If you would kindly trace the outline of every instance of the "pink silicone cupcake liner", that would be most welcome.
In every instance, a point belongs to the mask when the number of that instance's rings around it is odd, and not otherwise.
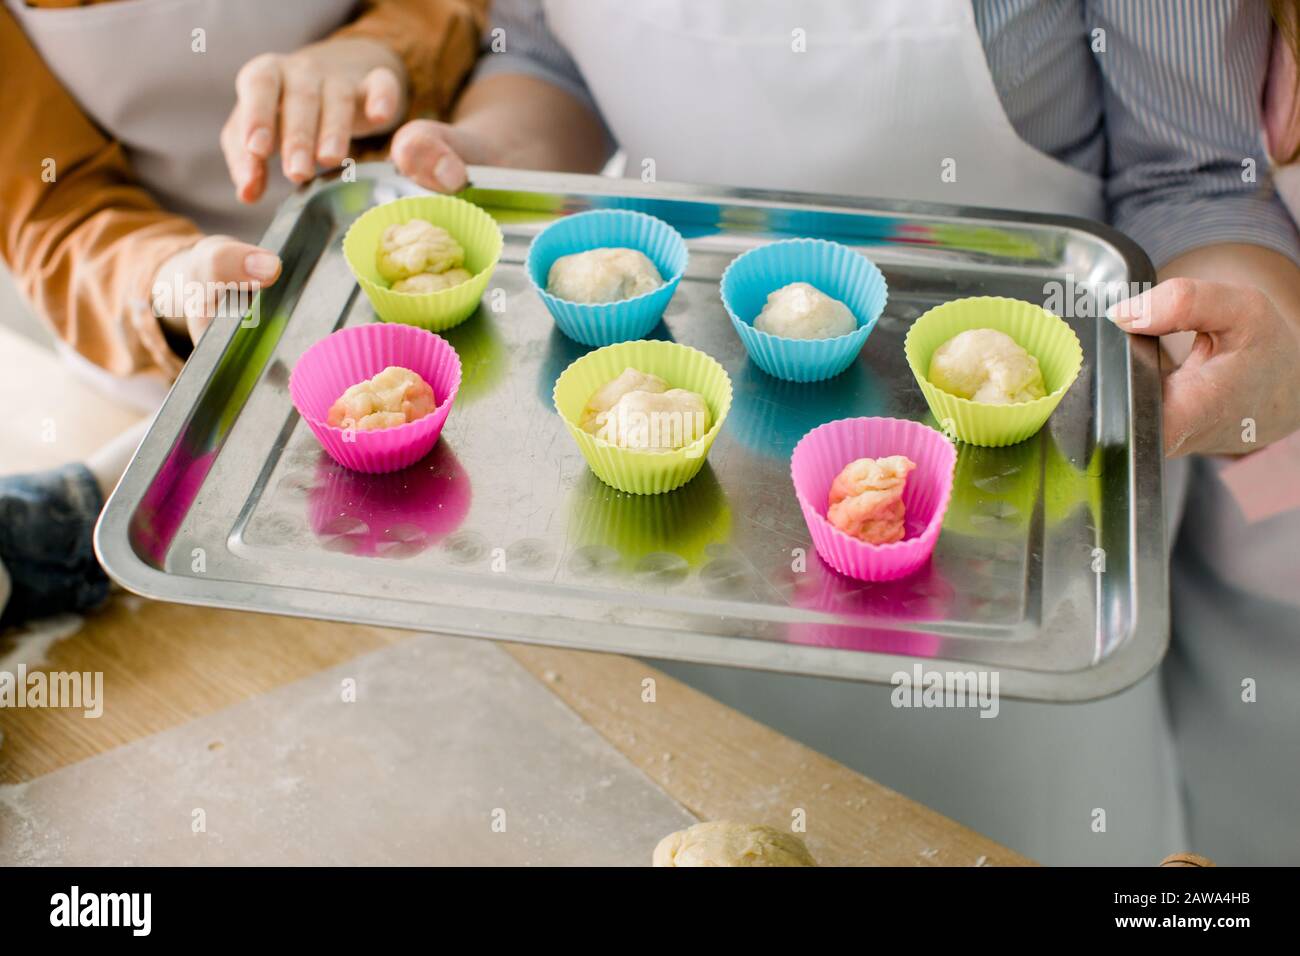
[[[311,526],[325,548],[349,554],[399,559],[413,556],[434,545],[458,529],[469,511],[472,493],[468,475],[446,442],[439,442],[430,454],[410,467],[394,473],[374,476],[360,475],[321,456],[316,471],[316,482],[309,492],[309,517]]]
[[[385,473],[405,468],[427,455],[437,441],[461,383],[461,363],[454,349],[438,335],[420,328],[400,324],[378,323],[342,329],[319,341],[304,353],[290,375],[289,390],[295,407],[330,457],[346,468],[365,473]],[[326,423],[329,408],[349,387],[371,377],[390,365],[406,368],[420,375],[432,388],[438,405],[434,412],[418,420],[392,428],[372,431],[339,429]]]
[[[791,457],[791,478],[817,553],[826,563],[844,575],[867,581],[889,581],[911,574],[927,562],[933,552],[951,495],[956,461],[956,448],[942,433],[910,420],[867,417],[831,421],[812,430],[800,440]],[[829,490],[834,479],[847,464],[859,458],[905,455],[917,465],[909,477],[903,493],[906,535],[902,541],[874,546],[853,538],[831,525],[826,516]]]

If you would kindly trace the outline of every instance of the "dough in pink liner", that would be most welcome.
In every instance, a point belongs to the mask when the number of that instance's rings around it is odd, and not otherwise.
[[[828,520],[841,531],[864,542],[877,545],[896,542],[905,538],[905,512],[902,497],[908,476],[916,465],[905,456],[898,455],[881,458],[862,458],[848,464],[834,480],[828,496]]]
[[[412,370],[390,365],[376,375],[347,389],[329,409],[327,420],[331,426],[369,430],[392,427],[414,421],[431,413],[438,406],[432,388]]]
[[[302,355],[290,376],[289,389],[294,406],[332,459],[350,470],[374,474],[400,470],[425,457],[437,442],[461,383],[461,363],[454,349],[438,335],[415,326],[381,323],[344,328],[317,342]],[[329,408],[349,388],[392,366],[409,369],[426,381],[440,402],[432,413],[403,425],[371,431],[333,427],[328,424]]]
[[[951,495],[957,454],[953,445],[942,433],[915,422],[900,419],[867,417],[832,421],[810,431],[795,448],[791,463],[791,478],[817,553],[830,567],[850,577],[872,581],[894,580],[914,572],[930,560]],[[905,536],[901,541],[874,546],[849,536],[832,525],[826,516],[831,485],[847,464],[861,458],[881,458],[901,454],[917,464],[902,493],[905,510]]]

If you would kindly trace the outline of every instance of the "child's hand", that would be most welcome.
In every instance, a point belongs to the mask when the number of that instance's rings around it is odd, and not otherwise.
[[[251,297],[263,286],[273,284],[280,274],[281,261],[274,253],[227,236],[208,236],[165,261],[156,273],[151,293],[154,314],[167,326],[178,331],[185,330],[196,343],[215,316],[223,298],[231,291],[238,293],[241,300]]]
[[[397,54],[378,41],[358,38],[339,38],[314,44],[289,55],[264,54],[252,59],[240,70],[236,82],[237,102],[221,133],[221,146],[240,201],[254,203],[265,190],[267,163],[279,145],[283,174],[297,184],[314,177],[318,166],[333,167],[345,160],[352,139],[390,131],[406,112],[407,82],[405,67]]]

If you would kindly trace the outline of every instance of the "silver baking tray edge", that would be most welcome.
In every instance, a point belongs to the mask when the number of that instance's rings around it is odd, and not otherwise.
[[[383,164],[367,164],[353,181],[323,180],[285,202],[262,242],[285,260],[281,281],[262,294],[258,322],[219,318],[195,349],[98,523],[95,547],[106,572],[130,591],[168,601],[883,683],[900,670],[996,670],[1006,696],[1053,701],[1093,700],[1132,685],[1159,663],[1168,642],[1167,576],[1162,511],[1158,355],[1151,340],[1127,337],[1086,307],[1108,284],[1151,281],[1154,273],[1142,250],[1119,233],[1083,220],[960,207],[475,168],[468,197],[496,215],[507,238],[503,256],[480,311],[446,336],[462,356],[466,378],[442,439],[430,458],[395,476],[351,475],[328,460],[295,412],[286,389],[289,371],[306,347],[337,328],[375,320],[341,257],[342,235],[369,206],[418,190]],[[1085,347],[1085,370],[1039,436],[1006,450],[961,446],[955,495],[931,566],[904,582],[872,585],[840,578],[816,558],[790,486],[787,457],[800,435],[825,420],[858,415],[929,416],[903,359],[902,340],[911,321],[932,305],[958,296],[997,294],[1043,302],[1048,283],[1058,283],[1083,317],[1067,318]],[[593,477],[550,406],[553,380],[585,349],[559,334],[521,267],[532,236],[560,215],[607,206],[642,209],[672,223],[689,239],[690,267],[655,335],[708,351],[726,367],[736,388],[733,409],[701,475],[674,494],[643,498],[618,494]],[[769,379],[748,361],[719,301],[716,282],[731,258],[759,243],[790,235],[823,236],[859,248],[880,266],[889,281],[889,305],[854,367],[830,382],[801,386]]]

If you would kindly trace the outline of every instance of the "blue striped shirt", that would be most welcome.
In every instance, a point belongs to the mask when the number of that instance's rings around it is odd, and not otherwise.
[[[1111,223],[1140,242],[1158,266],[1193,248],[1215,243],[1250,243],[1274,249],[1300,263],[1300,244],[1295,225],[1270,184],[1260,109],[1271,35],[1268,6],[1261,0],[972,0],[975,19],[998,94],[1013,126],[1026,143],[1062,161],[1103,178]],[[540,77],[569,92],[598,112],[577,66],[547,27],[540,0],[493,0],[493,27],[505,29],[507,51],[483,56],[476,74],[523,73]],[[1104,30],[1105,52],[1093,53],[1094,30]]]

